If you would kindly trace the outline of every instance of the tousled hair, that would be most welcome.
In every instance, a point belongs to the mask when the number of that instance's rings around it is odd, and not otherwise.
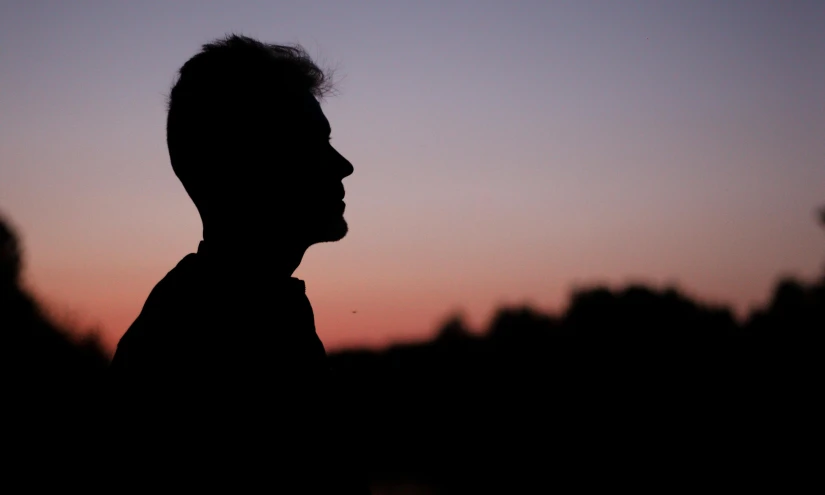
[[[188,60],[180,69],[167,101],[167,144],[173,170],[197,206],[205,176],[212,165],[229,156],[237,157],[246,140],[253,140],[262,132],[271,132],[280,112],[288,113],[300,95],[310,94],[319,100],[332,93],[334,89],[330,71],[321,69],[300,45],[279,45],[262,42],[249,37],[233,34],[203,45],[201,51]],[[262,128],[260,119],[265,119],[269,127]]]

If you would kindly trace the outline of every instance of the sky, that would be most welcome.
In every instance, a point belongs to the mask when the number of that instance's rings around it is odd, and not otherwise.
[[[196,250],[202,234],[198,213],[172,171],[165,144],[165,98],[177,70],[204,43],[232,32],[278,43],[301,43],[319,63],[335,68],[339,93],[322,104],[332,127],[333,145],[354,164],[355,173],[346,179],[348,235],[342,242],[311,246],[295,275],[306,281],[319,335],[329,349],[428,339],[451,314],[463,313],[472,327],[482,328],[501,305],[529,304],[546,311],[563,311],[572,288],[598,284],[648,283],[658,287],[674,284],[701,300],[732,305],[739,314],[767,301],[779,275],[812,277],[822,272],[825,242],[813,214],[825,196],[825,1],[516,1],[153,1],[1,1],[0,6],[0,212],[19,230],[26,256],[25,282],[57,317],[83,328],[97,328],[111,349],[138,314],[150,290],[183,256]]]

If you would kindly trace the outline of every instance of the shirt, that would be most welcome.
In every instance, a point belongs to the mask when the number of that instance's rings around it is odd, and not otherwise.
[[[281,487],[292,493],[368,493],[354,464],[353,444],[346,432],[348,427],[327,362],[325,350],[315,331],[314,316],[302,280],[296,278],[268,279],[260,273],[242,273],[227,264],[214,262],[202,242],[197,254],[189,254],[153,288],[140,314],[119,342],[110,370],[116,420],[114,450],[123,457],[126,479],[171,479],[192,487],[192,479],[210,488],[216,483],[229,482],[236,488],[240,479],[256,488]]]

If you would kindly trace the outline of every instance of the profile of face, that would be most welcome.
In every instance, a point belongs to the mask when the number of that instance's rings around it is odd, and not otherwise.
[[[308,91],[299,104],[285,116],[282,112],[277,118],[280,125],[270,133],[265,127],[262,135],[258,136],[250,177],[245,178],[246,197],[244,203],[254,210],[258,225],[265,222],[275,236],[295,240],[308,246],[314,243],[339,241],[347,234],[348,226],[344,219],[345,195],[343,179],[353,173],[353,165],[331,145],[331,127],[317,100]]]

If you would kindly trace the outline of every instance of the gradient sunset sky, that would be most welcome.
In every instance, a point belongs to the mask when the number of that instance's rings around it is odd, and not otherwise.
[[[320,336],[329,349],[428,338],[445,317],[462,310],[472,325],[481,328],[499,305],[527,303],[552,311],[562,310],[574,285],[644,281],[658,286],[673,283],[703,300],[730,304],[740,312],[766,301],[779,274],[812,277],[822,271],[825,241],[812,212],[825,201],[825,1],[517,1],[69,1],[7,0],[0,3],[0,210],[20,232],[26,255],[26,283],[59,317],[102,329],[107,345],[113,346],[139,312],[151,288],[202,239],[198,213],[171,170],[165,143],[165,98],[178,68],[206,42],[234,31],[272,42],[300,43],[323,64],[337,68],[339,94],[323,104],[333,129],[333,145],[354,164],[355,173],[345,180],[350,233],[342,242],[311,247],[296,275],[306,281]]]

